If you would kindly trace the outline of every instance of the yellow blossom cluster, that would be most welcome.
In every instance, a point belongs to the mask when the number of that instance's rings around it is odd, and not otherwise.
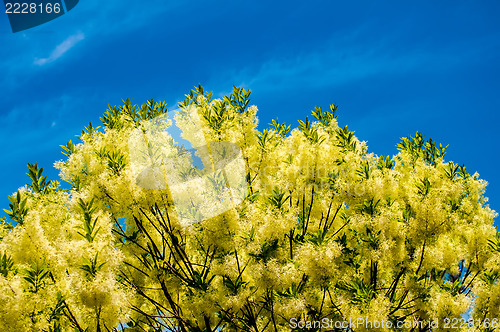
[[[0,331],[299,331],[291,322],[343,322],[360,320],[384,323],[381,330],[412,330],[394,327],[405,321],[422,322],[424,330],[445,330],[442,326],[430,326],[431,321],[464,320],[466,312],[474,321],[467,326],[471,331],[487,320],[490,325],[499,316],[500,238],[493,224],[496,213],[489,208],[484,194],[486,182],[459,165],[444,160],[445,148],[420,134],[403,138],[394,157],[374,155],[348,128],[339,126],[335,104],[326,111],[318,107],[295,129],[274,119],[269,129],[257,130],[257,108],[250,105],[250,90],[235,87],[230,95],[217,100],[200,86],[191,91],[175,112],[167,110],[165,103],[151,101],[137,107],[127,99],[121,107],[110,107],[102,117],[103,129],[90,125],[80,134],[81,143],[69,142],[63,149],[67,159],[55,164],[70,187],[64,190],[58,182],[46,180],[38,166],[29,164],[30,183],[10,197],[10,210],[6,210],[15,225],[2,221],[0,228],[0,304]],[[194,149],[189,149],[168,133],[175,124]],[[370,331],[365,325],[343,330]],[[203,165],[193,165],[197,157]]]

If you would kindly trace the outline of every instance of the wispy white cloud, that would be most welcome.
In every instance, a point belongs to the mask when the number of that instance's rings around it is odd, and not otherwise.
[[[79,42],[85,38],[85,34],[79,32],[70,36],[61,43],[55,47],[55,48],[47,58],[34,59],[34,64],[41,66],[54,61],[58,59],[64,55],[68,51],[72,48]]]
[[[164,20],[167,14],[186,15],[192,6],[186,6],[181,2],[174,0],[153,0],[148,3],[148,8],[153,10],[145,10],[142,2],[127,2],[116,0],[105,1],[95,0],[81,2],[71,11],[55,20],[26,31],[14,34],[6,32],[0,35],[0,73],[0,87],[4,93],[0,97],[1,102],[13,93],[20,90],[33,76],[41,73],[37,70],[25,70],[31,66],[43,68],[48,64],[60,58],[84,38],[87,42],[85,50],[81,50],[78,55],[80,56],[94,47],[96,42],[105,42],[111,38],[127,34],[153,22],[159,22]],[[79,32],[73,30],[76,26]],[[109,17],[116,18],[109,21]],[[68,30],[72,35],[68,37]]]
[[[144,26],[150,26],[151,29],[155,29],[154,25],[161,24],[167,21],[170,15],[186,15],[196,3],[202,3],[201,0],[191,1],[188,7],[183,1],[171,0],[149,0],[146,9],[143,2],[139,1],[132,1],[112,0],[108,1],[94,0],[87,1],[80,1],[76,8],[63,17],[60,24],[67,24],[62,21],[71,19],[70,26],[80,26],[82,31],[91,39],[96,36],[101,40],[118,35],[125,35]],[[108,19],[113,16],[112,20]]]
[[[315,89],[343,86],[375,77],[386,77],[402,75],[422,71],[446,70],[460,66],[465,62],[475,61],[479,54],[486,54],[486,47],[478,43],[477,47],[462,47],[467,41],[456,42],[451,48],[436,48],[426,44],[414,45],[403,48],[399,46],[404,31],[396,31],[379,38],[371,40],[365,39],[373,27],[373,23],[363,25],[354,31],[348,32],[343,35],[339,33],[333,34],[330,40],[323,42],[315,47],[298,51],[294,50],[287,53],[271,54],[265,61],[258,63],[251,63],[237,70],[231,69],[216,72],[217,77],[213,77],[214,85],[221,82],[234,82],[239,85],[268,92],[286,91],[296,87]],[[456,48],[464,49],[460,56],[456,56]]]
[[[272,58],[267,61],[256,66],[250,66],[232,74],[232,80],[249,87],[254,87],[258,86],[262,89],[268,91],[285,90],[291,87],[298,86],[314,88],[320,88],[338,86],[347,84],[370,77],[402,74],[427,66],[432,67],[438,64],[445,66],[452,66],[457,64],[449,55],[441,54],[435,54],[417,51],[400,54],[388,54],[375,49],[365,51],[358,49],[347,49],[341,50],[329,49],[324,51],[307,53],[291,57]]]

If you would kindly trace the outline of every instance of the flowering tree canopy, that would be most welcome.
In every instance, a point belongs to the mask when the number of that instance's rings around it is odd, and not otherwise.
[[[250,90],[235,87],[230,95],[218,100],[200,86],[189,93],[176,111],[167,111],[165,103],[151,101],[136,107],[127,99],[121,107],[110,107],[101,119],[103,128],[89,126],[80,134],[81,143],[62,146],[67,159],[56,163],[62,179],[71,185],[64,190],[57,181],[47,180],[38,164],[28,164],[29,183],[9,197],[9,223],[2,219],[0,228],[0,331],[317,331],[329,323],[329,330],[373,330],[368,326],[334,326],[334,322],[356,321],[387,322],[382,330],[413,330],[397,323],[410,320],[421,322],[420,331],[444,329],[445,319],[469,320],[469,328],[495,329],[500,312],[500,238],[492,222],[496,214],[488,206],[484,194],[486,183],[463,166],[444,161],[446,148],[420,134],[402,139],[397,156],[375,156],[349,129],[338,124],[335,104],[324,110],[318,107],[295,129],[274,119],[269,129],[257,130],[256,106],[250,106]],[[182,133],[174,136],[174,126]],[[430,324],[439,319],[439,327]]]

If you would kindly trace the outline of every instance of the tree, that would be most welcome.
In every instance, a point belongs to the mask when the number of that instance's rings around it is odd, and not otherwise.
[[[218,100],[199,86],[186,95],[177,112],[168,112],[165,103],[150,100],[138,108],[128,98],[121,107],[110,107],[102,117],[103,129],[90,125],[80,134],[81,143],[62,146],[67,159],[55,164],[71,188],[63,189],[58,181],[48,181],[37,164],[28,164],[30,183],[11,196],[7,213],[14,223],[0,222],[0,304],[0,328],[4,331],[260,331],[374,330],[434,331],[468,325],[491,331],[497,329],[500,306],[500,237],[492,223],[496,213],[489,208],[484,194],[486,182],[468,173],[465,167],[444,160],[446,148],[421,134],[403,138],[394,157],[373,155],[347,127],[338,126],[337,106],[332,105],[326,111],[318,107],[295,129],[274,119],[270,128],[257,131],[256,106],[249,106],[251,91],[235,87],[230,95]],[[174,120],[183,133],[181,138],[192,143],[192,150],[169,134]],[[465,323],[466,312],[473,320]]]

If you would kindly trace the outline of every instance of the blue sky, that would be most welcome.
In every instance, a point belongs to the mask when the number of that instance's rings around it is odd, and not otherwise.
[[[90,121],[96,126],[108,103],[118,106],[127,96],[139,104],[150,98],[164,100],[173,108],[198,82],[218,96],[230,92],[233,84],[253,90],[252,104],[259,106],[260,129],[277,117],[295,127],[316,106],[328,107],[331,103],[339,104],[339,124],[349,126],[361,140],[367,140],[371,153],[392,155],[397,153],[396,145],[402,136],[413,135],[417,130],[449,147],[446,159],[462,164],[489,182],[486,193],[493,209],[500,211],[500,176],[497,169],[500,161],[496,127],[500,124],[500,19],[500,2],[494,1],[306,1],[302,2],[262,1],[172,1],[82,0],[75,8],[65,15],[39,27],[13,34],[5,13],[0,14],[0,141],[2,154],[0,191],[2,208],[9,206],[7,196],[27,182],[27,163],[39,162],[51,179],[58,176],[52,166],[55,161],[63,158],[59,145],[75,138]]]

